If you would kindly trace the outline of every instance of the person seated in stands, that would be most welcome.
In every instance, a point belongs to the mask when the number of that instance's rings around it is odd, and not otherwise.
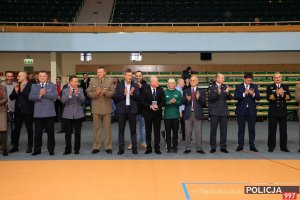
[[[254,24],[255,26],[259,26],[260,25],[260,21],[261,22],[259,17],[255,17],[254,20],[255,23]]]
[[[182,90],[183,90],[187,89],[191,87],[190,84],[190,78],[188,78],[184,80],[185,84]]]
[[[194,70],[193,72],[190,66],[188,66],[187,69],[182,72],[182,77],[184,80],[189,79],[190,79],[192,74],[195,74]]]

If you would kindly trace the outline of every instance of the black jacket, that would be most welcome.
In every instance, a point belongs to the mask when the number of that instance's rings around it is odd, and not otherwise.
[[[287,85],[281,84],[280,88],[284,88],[283,89],[285,92],[283,97],[279,96],[277,96],[276,92],[276,88],[277,88],[276,84],[272,84],[267,87],[267,99],[269,102],[269,108],[268,115],[272,117],[277,117],[286,116],[287,114],[287,106],[286,101],[290,101],[291,99],[291,97],[289,89]]]
[[[32,84],[31,82],[27,82],[22,92],[21,93],[20,86],[19,84],[19,89],[18,93],[17,93],[14,88],[13,90],[9,97],[11,101],[12,100],[15,100],[15,113],[24,114],[33,114],[34,104],[35,103],[31,101],[30,102],[28,98],[31,90]]]

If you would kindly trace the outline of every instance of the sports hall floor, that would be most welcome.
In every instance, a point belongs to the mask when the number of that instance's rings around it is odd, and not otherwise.
[[[56,134],[56,145],[55,156],[49,156],[46,149],[46,133],[44,137],[42,154],[34,157],[25,153],[26,145],[26,130],[22,129],[20,151],[6,157],[0,156],[0,183],[1,199],[10,200],[16,200],[25,199],[34,200],[38,199],[53,200],[59,199],[64,200],[93,200],[104,199],[109,200],[164,199],[240,199],[282,199],[282,195],[277,194],[269,195],[244,195],[244,186],[277,185],[300,186],[300,153],[297,152],[299,148],[298,122],[288,122],[288,148],[292,151],[289,153],[281,152],[277,146],[273,153],[268,153],[266,144],[267,136],[267,121],[257,123],[256,128],[257,134],[256,145],[260,152],[255,153],[248,151],[248,145],[245,145],[243,153],[233,151],[237,146],[237,128],[236,121],[229,121],[228,134],[228,146],[229,154],[225,154],[218,151],[214,154],[209,153],[210,148],[208,144],[209,138],[209,122],[205,122],[203,128],[203,136],[205,155],[200,155],[193,149],[192,153],[184,156],[184,142],[180,140],[178,153],[166,154],[163,139],[161,143],[163,155],[151,154],[146,156],[143,150],[139,149],[139,155],[132,155],[131,151],[126,151],[124,155],[118,157],[117,136],[117,124],[113,123],[112,133],[113,137],[113,155],[107,155],[102,148],[99,154],[90,155],[92,140],[92,122],[88,121],[83,123],[82,134],[82,147],[79,155],[70,154],[66,156],[62,155],[64,148],[64,134]],[[129,136],[128,127],[126,127],[127,137],[125,141],[129,142]],[[60,129],[60,125],[56,123],[56,130]]]

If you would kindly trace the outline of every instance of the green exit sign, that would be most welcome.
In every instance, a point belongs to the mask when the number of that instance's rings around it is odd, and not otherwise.
[[[33,66],[24,66],[24,71],[27,72],[33,72],[33,68],[34,70]]]
[[[24,64],[33,64],[33,59],[31,58],[25,58],[24,60]]]

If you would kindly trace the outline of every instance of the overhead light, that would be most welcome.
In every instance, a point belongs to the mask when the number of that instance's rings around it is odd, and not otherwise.
[[[130,56],[130,61],[137,62],[142,61],[142,54],[140,53],[131,53]]]
[[[80,60],[83,62],[88,62],[92,60],[92,53],[80,53]]]

